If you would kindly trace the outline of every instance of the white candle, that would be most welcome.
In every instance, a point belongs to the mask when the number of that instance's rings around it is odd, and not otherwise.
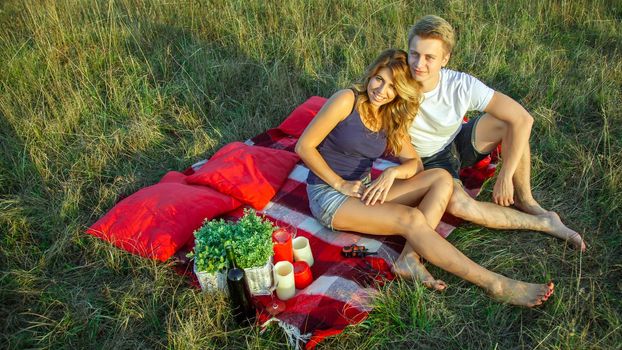
[[[292,242],[294,257],[294,261],[305,261],[310,267],[314,265],[314,260],[309,243],[308,239],[304,237],[296,237]]]
[[[276,294],[279,299],[284,301],[289,299],[293,297],[295,293],[295,284],[294,275],[293,264],[288,261],[281,261],[274,265],[274,269],[276,288]]]

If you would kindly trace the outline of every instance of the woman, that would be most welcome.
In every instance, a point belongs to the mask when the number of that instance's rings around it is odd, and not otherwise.
[[[421,162],[408,138],[407,128],[415,116],[421,97],[419,86],[410,76],[406,52],[391,49],[383,52],[369,68],[362,83],[334,94],[306,129],[296,145],[296,151],[310,170],[307,189],[312,213],[323,224],[333,229],[380,235],[402,235],[414,253],[403,253],[394,264],[394,271],[402,276],[419,278],[429,287],[439,290],[446,288],[444,281],[435,280],[421,264],[417,252],[431,263],[483,288],[495,298],[516,305],[533,306],[542,304],[553,293],[553,284],[531,284],[510,279],[485,269],[469,259],[434,231],[447,205],[453,187],[451,176],[441,168],[422,172]],[[376,180],[370,181],[369,174],[373,161],[384,153],[385,149],[400,157],[400,165],[385,169]]]

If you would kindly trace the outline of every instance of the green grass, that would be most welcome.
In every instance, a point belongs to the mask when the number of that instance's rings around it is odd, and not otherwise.
[[[497,272],[527,281],[556,280],[556,294],[544,307],[530,311],[493,302],[480,289],[432,267],[432,273],[451,284],[446,294],[433,294],[412,283],[394,282],[384,287],[368,320],[319,346],[326,349],[410,348],[513,349],[615,349],[622,345],[622,271],[620,222],[622,215],[622,5],[616,1],[514,1],[497,4],[487,1],[279,1],[104,1],[5,1],[0,6],[0,345],[6,348],[286,348],[286,336],[276,327],[261,335],[256,328],[237,329],[222,297],[197,292],[168,266],[127,254],[83,233],[86,228],[113,206],[118,198],[157,181],[167,170],[179,170],[207,156],[229,141],[245,139],[279,123],[294,107],[312,95],[328,96],[358,78],[367,64],[385,47],[405,48],[407,29],[419,16],[434,12],[454,23],[460,37],[449,67],[469,72],[521,102],[536,119],[532,137],[534,193],[545,207],[558,211],[570,226],[582,232],[590,248],[582,256],[559,241],[535,232],[498,232],[467,225],[456,231],[449,240],[476,261]]]

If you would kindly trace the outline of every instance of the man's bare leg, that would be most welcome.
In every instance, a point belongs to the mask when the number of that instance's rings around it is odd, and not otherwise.
[[[480,117],[475,129],[475,148],[482,153],[490,153],[501,143],[501,158],[507,158],[511,148],[511,134],[508,126],[506,122],[502,121],[487,113]],[[527,213],[537,215],[547,213],[534,198],[531,191],[531,156],[529,142],[521,151],[521,155],[512,179],[514,190],[514,206],[520,210]]]
[[[454,188],[448,211],[453,215],[474,223],[491,228],[508,229],[527,229],[541,231],[567,241],[580,250],[585,251],[586,247],[581,236],[575,231],[564,225],[556,212],[544,210],[533,197],[531,190],[531,156],[529,143],[524,148],[512,180],[514,187],[514,205],[519,211],[492,203],[482,202],[477,201],[468,196],[459,182]],[[506,123],[489,114],[484,114],[477,124],[475,132],[475,148],[483,153],[491,152],[500,142],[502,146],[502,155],[507,152],[506,141],[509,137],[509,131]]]
[[[531,159],[530,146],[528,144],[520,159],[520,161],[513,177],[513,181],[515,189],[514,206],[521,211],[529,214],[538,215],[546,214],[548,211],[542,208],[538,202],[533,197],[531,189]]]
[[[459,180],[454,180],[454,189],[447,210],[450,214],[475,224],[495,229],[522,229],[540,231],[569,242],[571,244],[582,251],[585,251],[585,244],[579,234],[564,225],[556,213],[549,211],[539,215],[528,214],[508,207],[504,207],[493,203],[477,201],[468,195]]]

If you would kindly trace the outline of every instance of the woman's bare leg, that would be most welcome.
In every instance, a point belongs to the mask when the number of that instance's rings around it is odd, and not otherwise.
[[[412,178],[405,180],[396,180],[387,197],[387,201],[418,208],[424,215],[429,226],[436,227],[439,223],[448,203],[453,187],[452,179],[447,172],[441,169],[431,169],[418,174]],[[407,242],[400,255],[393,265],[393,272],[403,278],[414,278],[419,280],[427,287],[439,291],[444,291],[448,287],[444,281],[434,278],[420,261],[420,257]]]
[[[530,307],[542,304],[550,295],[553,291],[553,284],[532,284],[510,279],[490,271],[472,261],[447,241],[439,235],[427,224],[427,220],[419,209],[393,203],[377,204],[373,206],[367,206],[356,198],[349,198],[337,211],[333,220],[333,226],[337,229],[380,235],[402,235],[413,248],[431,263],[457,276],[473,283],[483,288],[493,297],[503,302]]]
[[[418,208],[424,215],[430,227],[436,228],[445,212],[453,191],[453,180],[447,171],[440,169],[431,169],[422,172],[407,180],[396,180],[388,193],[386,201],[390,202]]]

